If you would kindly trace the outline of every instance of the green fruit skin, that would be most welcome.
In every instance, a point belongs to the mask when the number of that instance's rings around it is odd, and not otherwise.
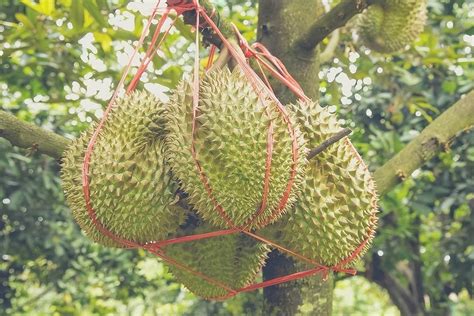
[[[279,204],[287,187],[293,165],[292,147],[293,141],[287,126],[273,101],[265,99],[265,107],[259,100],[251,84],[237,69],[232,72],[226,69],[209,72],[200,79],[200,97],[196,123],[195,146],[198,160],[212,192],[213,201],[201,178],[191,151],[193,140],[192,129],[193,107],[191,82],[182,82],[176,90],[167,109],[167,129],[166,148],[172,170],[181,183],[183,190],[189,193],[189,199],[204,219],[220,228],[230,227],[229,223],[219,214],[216,204],[220,205],[234,225],[240,227],[246,225],[249,229],[264,226],[273,215],[278,216],[288,210],[295,201],[304,172],[306,150],[299,129],[290,116],[291,124],[295,131],[298,155],[296,163],[296,174],[288,201],[284,207],[279,208]],[[272,122],[274,141],[267,204],[262,214],[256,217],[250,226],[250,221],[260,209],[264,190],[265,167],[267,156],[267,132]]]
[[[386,53],[394,52],[404,48],[416,39],[423,30],[427,17],[427,0],[387,0],[380,4],[379,3],[371,5],[366,12],[361,15],[358,21],[359,34],[362,42],[367,47],[377,52]]]
[[[166,254],[187,267],[220,282],[230,288],[236,290],[253,283],[256,277],[261,270],[266,258],[269,250],[268,246],[248,236],[239,233],[230,235],[216,237],[184,243],[170,245],[162,248]],[[172,265],[168,265],[170,270],[177,280],[181,283],[190,291],[194,294],[202,298],[207,299],[220,300],[229,294],[226,289],[189,272]],[[192,235],[219,230],[207,224],[204,224],[191,231],[187,229],[184,235]]]
[[[105,228],[118,237],[138,243],[166,239],[173,235],[185,218],[184,212],[175,205],[177,185],[172,179],[169,168],[165,163],[163,139],[163,105],[153,96],[146,92],[135,92],[117,101],[97,139],[90,161],[90,200],[98,220]],[[66,198],[75,219],[86,235],[99,244],[112,247],[124,247],[100,232],[90,218],[86,206],[82,186],[82,167],[85,151],[96,126],[92,126],[72,143],[65,153],[62,162],[61,179]]]
[[[348,139],[346,138],[333,145],[310,161],[307,168],[303,186],[303,190],[295,207],[276,223],[262,230],[263,235],[283,246],[320,264],[327,266],[336,266],[352,255],[355,250],[366,240],[366,243],[362,250],[354,259],[358,258],[364,254],[370,245],[377,223],[377,195],[372,177],[364,164]],[[311,147],[315,147],[341,130],[336,117],[328,109],[311,102],[305,103],[301,102],[290,106],[294,111],[306,139]],[[353,262],[342,266],[351,266]]]

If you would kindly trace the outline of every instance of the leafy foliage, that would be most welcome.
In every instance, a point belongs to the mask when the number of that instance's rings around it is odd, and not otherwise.
[[[437,116],[445,110],[465,93],[474,88],[473,27],[473,5],[454,1],[430,1],[428,23],[424,32],[414,45],[395,55],[389,56],[374,53],[360,45],[355,47],[349,44],[338,52],[333,60],[322,68],[322,104],[335,105],[341,114],[355,130],[354,140],[373,170],[380,166],[401,149]],[[460,296],[473,295],[468,274],[474,262],[472,243],[468,237],[473,225],[474,171],[472,152],[474,135],[472,131],[462,135],[448,148],[431,162],[411,175],[402,175],[409,179],[381,199],[381,223],[373,250],[373,256],[380,257],[383,270],[393,275],[407,288],[419,267],[422,271],[417,282],[429,299],[426,309],[439,312],[453,309]],[[343,33],[343,42],[353,42],[353,34],[348,26]]]
[[[231,315],[254,314],[261,306],[259,293],[244,294],[223,303],[200,302],[177,284],[159,261],[143,252],[108,249],[91,243],[80,232],[65,204],[58,178],[58,164],[51,159],[15,149],[0,138],[0,313],[23,314],[75,314],[79,311],[92,314],[128,314]],[[102,113],[102,109],[120,75],[121,68],[142,28],[145,14],[149,13],[150,2],[116,0],[0,0],[0,103],[2,108],[25,120],[74,138]],[[392,56],[376,54],[354,43],[351,23],[344,29],[335,57],[321,68],[321,104],[335,107],[354,132],[353,141],[374,170],[397,152],[431,121],[464,93],[474,88],[474,5],[464,1],[432,0],[429,4],[429,24],[417,42],[405,50]],[[473,228],[474,200],[474,136],[472,132],[463,135],[444,152],[383,198],[381,212],[382,224],[365,267],[369,271],[376,260],[381,269],[390,274],[404,287],[421,283],[427,310],[434,312],[452,311],[467,314],[473,307],[469,275],[474,259],[474,248],[469,236]],[[166,92],[176,84],[183,74],[191,69],[192,33],[179,21],[140,84],[163,99],[167,98]],[[231,18],[249,40],[255,37],[256,1],[215,1],[222,15]],[[344,298],[347,285],[364,288],[368,296],[386,302],[379,311],[391,311],[387,297],[357,278],[341,281],[335,296]],[[356,309],[336,299],[336,312],[371,312],[362,306],[371,302],[355,299]],[[413,274],[421,278],[413,284]]]

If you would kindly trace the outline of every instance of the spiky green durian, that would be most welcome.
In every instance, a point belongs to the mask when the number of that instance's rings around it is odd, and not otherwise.
[[[302,192],[294,208],[285,215],[276,223],[264,229],[263,234],[289,249],[321,264],[328,266],[334,266],[352,255],[355,250],[367,239],[367,244],[357,257],[361,256],[367,249],[375,231],[377,220],[377,195],[371,175],[348,139],[346,138],[335,144],[308,162]],[[288,106],[294,110],[302,131],[309,145],[314,148],[341,130],[335,114],[317,104],[309,102]]]
[[[389,0],[371,5],[360,17],[358,21],[359,33],[361,39],[364,45],[375,51],[383,53],[390,53],[401,49],[416,39],[423,30],[426,20],[427,11],[426,6],[426,0]]]
[[[184,219],[184,212],[175,206],[177,186],[171,178],[168,167],[165,163],[163,139],[163,105],[148,92],[135,92],[117,100],[97,139],[90,161],[90,199],[98,220],[112,233],[122,238],[143,244],[148,241],[165,239],[175,232]],[[85,133],[73,142],[64,154],[61,176],[66,198],[75,219],[88,237],[101,244],[108,246],[121,246],[97,230],[87,211],[83,194],[81,172],[85,151],[95,128],[91,126]]]
[[[250,228],[263,226],[275,214],[279,215],[289,208],[295,201],[304,167],[305,155],[301,134],[293,120],[289,117],[297,144],[295,148],[299,158],[293,160],[293,139],[285,122],[274,101],[267,99],[260,101],[251,84],[238,69],[231,72],[227,69],[213,71],[203,76],[200,81],[200,97],[196,123],[195,144],[197,158],[211,190],[213,198],[209,197],[209,191],[204,184],[192,155],[192,120],[193,116],[192,83],[182,82],[172,96],[167,112],[167,128],[166,149],[173,172],[181,182],[183,188],[189,195],[190,200],[204,219],[219,227],[229,227],[218,211],[215,204],[220,205],[235,226],[248,225],[253,217],[260,209],[263,197],[267,155],[267,141],[269,125],[272,125],[274,138],[267,204],[262,214],[256,217]],[[280,204],[287,188],[295,162],[296,176],[289,194],[288,202]]]
[[[166,255],[191,269],[218,281],[230,288],[236,290],[253,283],[257,275],[261,269],[267,257],[268,247],[267,245],[240,233],[216,237],[183,243],[170,245],[163,247]],[[230,293],[222,287],[205,280],[201,277],[179,268],[174,265],[168,265],[170,270],[177,280],[193,293],[198,296],[207,299],[220,299]],[[191,230],[188,226],[183,235],[191,235],[204,233],[219,230],[212,227],[208,224],[202,224],[197,228]]]

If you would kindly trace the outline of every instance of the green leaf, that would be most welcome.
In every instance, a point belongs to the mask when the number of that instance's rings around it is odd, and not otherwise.
[[[75,29],[81,30],[83,28],[84,22],[84,10],[83,1],[81,0],[72,0],[71,7],[71,14],[70,12],[71,17],[71,21]]]
[[[101,13],[100,10],[94,0],[83,0],[83,5],[85,8],[94,19],[100,26],[105,27],[107,26],[107,23],[104,17]]]
[[[110,10],[109,6],[107,2],[107,0],[96,0],[97,4],[100,9],[108,11]]]
[[[55,0],[40,0],[40,2],[39,4],[43,13],[46,15],[50,15],[49,16],[53,14],[55,10]]]
[[[55,9],[55,0],[42,0],[38,3],[35,2],[30,0],[20,0],[23,4],[39,13],[50,16],[54,13]]]
[[[455,81],[453,80],[447,80],[449,81],[444,81],[442,85],[443,90],[447,93],[451,94],[455,92],[457,88],[457,85]]]
[[[39,4],[29,0],[21,0],[19,1],[28,7],[40,13],[45,13],[42,11],[42,7]]]
[[[101,46],[105,53],[110,52],[111,48],[112,39],[108,34],[99,32],[94,32],[94,37],[97,42],[100,43]]]
[[[194,40],[195,35],[193,33],[191,30],[190,26],[185,24],[184,23],[181,19],[177,19],[179,20],[176,20],[175,25],[174,25],[183,37],[189,40]]]
[[[29,20],[27,16],[21,13],[16,13],[15,16],[16,19],[20,22],[27,28],[34,30],[35,28],[35,27],[31,21]]]

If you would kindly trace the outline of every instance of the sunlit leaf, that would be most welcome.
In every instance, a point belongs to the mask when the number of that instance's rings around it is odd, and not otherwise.
[[[100,26],[105,27],[107,26],[107,23],[104,17],[101,13],[100,10],[97,5],[93,0],[83,0],[83,5],[84,7],[88,12]]]
[[[70,13],[71,21],[73,25],[76,30],[80,30],[83,28],[84,24],[84,11],[83,0],[72,0],[71,5]]]

